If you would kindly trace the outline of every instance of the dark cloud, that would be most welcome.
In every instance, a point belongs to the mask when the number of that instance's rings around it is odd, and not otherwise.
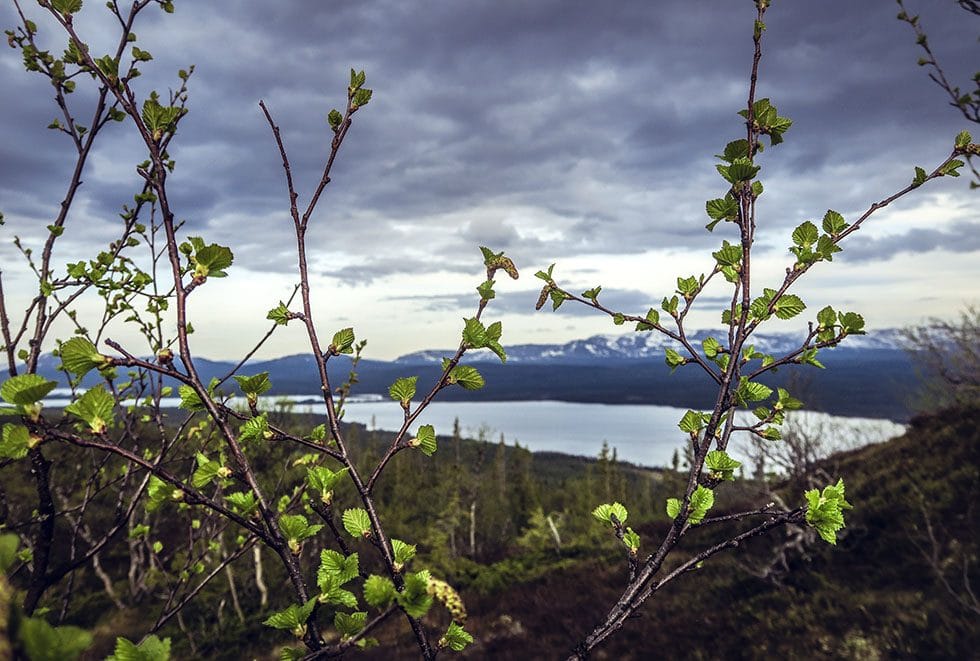
[[[449,311],[456,310],[462,313],[471,313],[479,300],[477,293],[469,293],[462,294],[386,296],[386,300],[415,302],[420,310],[439,311]],[[608,308],[628,314],[644,314],[650,307],[659,305],[650,295],[636,290],[604,290],[600,294],[600,302]],[[533,313],[540,290],[500,291],[490,304],[494,314],[526,314]],[[594,309],[585,305],[570,303],[561,306],[555,313],[576,316],[592,316],[596,314]],[[552,306],[549,298],[546,308],[551,312]]]
[[[171,149],[177,161],[172,201],[188,233],[227,243],[256,271],[290,272],[294,248],[282,167],[273,138],[256,103],[264,98],[282,129],[302,205],[318,180],[331,141],[325,113],[344,102],[348,67],[365,68],[376,98],[357,116],[307,239],[325,274],[363,285],[396,273],[472,273],[465,257],[480,243],[520,256],[522,263],[546,263],[570,255],[634,253],[655,248],[705,249],[721,240],[704,232],[704,201],[725,192],[711,157],[744,130],[735,111],[744,103],[751,52],[751,6],[729,2],[675,5],[632,0],[600,6],[583,0],[521,2],[439,0],[421,5],[381,0],[357,3],[248,2],[182,4],[173,16],[150,10],[136,33],[155,57],[139,80],[140,94],[175,87],[177,69],[194,63],[189,112]],[[918,55],[909,29],[895,20],[892,2],[778,3],[769,12],[760,90],[795,122],[785,144],[764,153],[762,177],[768,189],[760,207],[760,242],[832,207],[850,217],[906,183],[913,165],[940,161],[962,122],[914,61]],[[0,59],[0,82],[9,101],[0,108],[0,201],[7,216],[50,217],[61,198],[72,151],[64,137],[43,129],[55,112],[48,84],[20,70],[15,50]],[[80,192],[79,220],[112,219],[140,186],[132,166],[144,158],[130,126],[111,126]],[[924,6],[922,20],[952,78],[967,81],[975,52],[975,31],[955,7]],[[921,244],[976,250],[976,243],[953,240],[953,230],[922,230]],[[101,27],[95,4],[78,18],[79,29],[108,45],[111,27]],[[888,255],[891,239],[857,239],[849,252],[871,258]],[[48,21],[39,20],[43,37],[58,52],[65,41]],[[13,25],[15,13],[8,3],[0,8],[0,24]],[[76,102],[85,101],[87,80],[80,79]]]
[[[958,253],[980,251],[980,223],[972,222],[953,223],[949,230],[921,228],[912,229],[904,233],[877,238],[866,236],[858,236],[851,240],[841,257],[850,260],[866,261],[871,260],[888,260],[903,254],[913,254],[941,250]]]

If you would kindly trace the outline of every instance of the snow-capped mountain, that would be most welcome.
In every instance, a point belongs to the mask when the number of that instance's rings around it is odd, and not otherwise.
[[[570,363],[577,364],[599,360],[628,360],[662,356],[665,348],[680,349],[677,342],[659,333],[649,332],[635,332],[621,335],[608,334],[598,335],[562,344],[534,344],[504,345],[510,363]],[[860,350],[901,350],[901,331],[894,329],[883,329],[872,334],[847,337],[835,351]],[[759,351],[772,354],[784,353],[799,347],[804,337],[799,333],[759,334],[752,335],[749,342]],[[454,350],[428,350],[410,353],[397,358],[394,362],[401,364],[415,364],[438,363],[442,358],[453,355]],[[706,337],[714,337],[725,345],[727,336],[724,330],[702,330],[688,335],[689,342],[698,347]],[[498,362],[498,358],[490,351],[483,350],[467,353],[467,362],[482,361]]]

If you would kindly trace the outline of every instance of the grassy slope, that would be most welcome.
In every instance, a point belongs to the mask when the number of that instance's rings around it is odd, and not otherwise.
[[[926,659],[973,658],[980,643],[976,614],[962,607],[939,583],[916,544],[929,551],[922,506],[924,502],[944,559],[951,563],[948,574],[952,588],[963,595],[962,557],[971,558],[968,574],[975,592],[980,583],[977,556],[978,490],[980,410],[962,410],[916,419],[908,435],[835,458],[855,508],[838,546],[814,545],[807,558],[793,557],[791,572],[780,587],[755,577],[738,567],[731,556],[717,558],[696,574],[685,576],[657,596],[613,641],[597,652],[597,658],[804,658],[907,658]],[[596,560],[555,572],[506,592],[488,596],[466,595],[472,615],[471,627],[481,638],[468,657],[501,659],[556,658],[599,617],[616,596],[624,578],[621,564]],[[767,553],[771,541],[762,540],[746,551],[753,556]],[[657,538],[656,531],[646,530],[646,539]]]

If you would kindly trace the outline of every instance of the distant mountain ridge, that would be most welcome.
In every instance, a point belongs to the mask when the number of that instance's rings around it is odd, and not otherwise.
[[[698,367],[689,366],[672,371],[664,365],[664,348],[675,345],[658,334],[636,332],[622,335],[599,335],[562,344],[505,345],[508,357],[505,364],[487,350],[468,352],[463,362],[476,365],[486,381],[485,387],[475,392],[456,387],[445,388],[438,397],[442,401],[536,401],[549,400],[614,404],[644,404],[709,409],[717,394],[714,384]],[[848,337],[838,348],[820,350],[818,358],[828,369],[791,365],[767,374],[760,380],[771,386],[787,387],[804,400],[807,408],[839,415],[886,418],[902,422],[910,418],[917,377],[909,355],[902,349],[900,331],[890,329],[863,336]],[[441,375],[441,358],[452,356],[456,350],[417,351],[390,361],[363,359],[357,367],[358,381],[353,390],[356,395],[375,394],[386,398],[389,386],[399,377],[418,376],[419,393],[427,392]],[[267,371],[273,384],[269,394],[316,395],[319,391],[318,369],[311,354],[299,354],[247,363],[239,372],[248,375]],[[776,355],[800,347],[801,334],[753,334],[753,344],[758,350]],[[214,361],[198,357],[194,364],[203,381],[225,377],[237,363],[229,361]],[[332,386],[347,380],[351,365],[347,355],[331,359],[327,364]],[[60,360],[47,354],[39,363],[39,374],[65,383],[65,375],[57,370]],[[719,331],[700,331],[688,337],[696,347],[708,335],[725,342],[726,335]],[[223,387],[228,392],[238,392],[235,382],[228,380]],[[98,375],[93,372],[85,381],[85,386],[98,383]]]
[[[657,332],[634,332],[627,334],[602,334],[561,344],[531,344],[505,345],[509,363],[577,363],[610,360],[634,360],[662,356],[665,348],[680,349],[679,343]],[[867,335],[848,336],[834,351],[901,350],[901,331],[897,329],[883,329]],[[801,333],[752,334],[749,342],[759,351],[772,354],[782,354],[799,347],[802,340]],[[425,350],[406,354],[395,359],[393,363],[406,365],[440,362],[442,358],[453,355],[455,350]],[[728,332],[723,330],[700,330],[687,336],[693,345],[698,346],[708,337],[714,337],[724,344]],[[466,353],[467,362],[499,361],[495,354],[485,350]]]

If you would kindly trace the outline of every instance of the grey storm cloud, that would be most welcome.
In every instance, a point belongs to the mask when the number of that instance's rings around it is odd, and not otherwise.
[[[395,296],[387,297],[387,300],[414,301],[422,310],[437,311],[455,310],[472,315],[480,298],[475,292],[460,294]],[[638,290],[620,289],[604,289],[600,294],[599,300],[605,306],[615,311],[620,311],[626,314],[643,314],[651,307],[659,306],[659,302],[653,300],[651,295]],[[520,290],[514,291],[499,292],[490,304],[495,314],[522,314],[533,313],[540,290]],[[561,306],[555,313],[577,316],[597,315],[595,310],[589,306],[570,303]],[[552,307],[550,300],[544,307],[550,314]],[[706,302],[718,302],[713,298],[706,298]]]
[[[483,242],[535,264],[589,252],[615,254],[670,247],[705,248],[720,240],[704,233],[704,200],[724,193],[712,156],[743,131],[736,111],[744,103],[751,52],[751,4],[726,2],[673,4],[631,0],[602,5],[578,0],[435,2],[275,3],[247,1],[178,4],[175,16],[150,11],[137,31],[141,46],[154,54],[138,83],[141,94],[176,86],[176,70],[194,63],[188,114],[173,145],[172,201],[187,233],[227,242],[253,270],[290,271],[293,246],[282,167],[270,130],[256,104],[264,98],[282,129],[303,204],[318,179],[331,142],[325,113],[344,102],[348,67],[363,68],[376,97],[357,115],[311,229],[310,248],[346,263],[320,271],[347,282],[367,283],[397,273],[471,272],[464,260]],[[914,62],[918,55],[909,29],[894,19],[894,3],[834,0],[820,3],[776,3],[769,13],[759,96],[767,96],[795,122],[785,144],[764,153],[765,220],[782,231],[831,207],[850,215],[901,186],[915,163],[940,160],[962,122]],[[0,58],[0,83],[8,100],[0,109],[0,209],[10,216],[47,220],[55,213],[72,155],[66,139],[44,128],[56,111],[46,82],[21,70],[15,50]],[[88,221],[112,219],[139,188],[133,165],[144,159],[130,125],[110,126],[80,193]],[[922,20],[952,78],[967,81],[975,56],[975,31],[955,7],[922,6]],[[89,3],[77,22],[81,33],[106,39],[98,3]],[[42,41],[59,53],[65,40],[30,2],[25,8],[40,24]],[[851,252],[874,260],[891,254],[882,239],[857,241]],[[964,249],[947,230],[923,230],[918,241]],[[0,24],[15,24],[12,3],[3,3]]]
[[[851,260],[888,260],[903,254],[913,254],[941,250],[959,253],[971,252],[980,250],[980,222],[959,222],[953,224],[947,229],[938,229],[916,228],[903,233],[879,238],[860,236],[854,238],[841,256]]]

